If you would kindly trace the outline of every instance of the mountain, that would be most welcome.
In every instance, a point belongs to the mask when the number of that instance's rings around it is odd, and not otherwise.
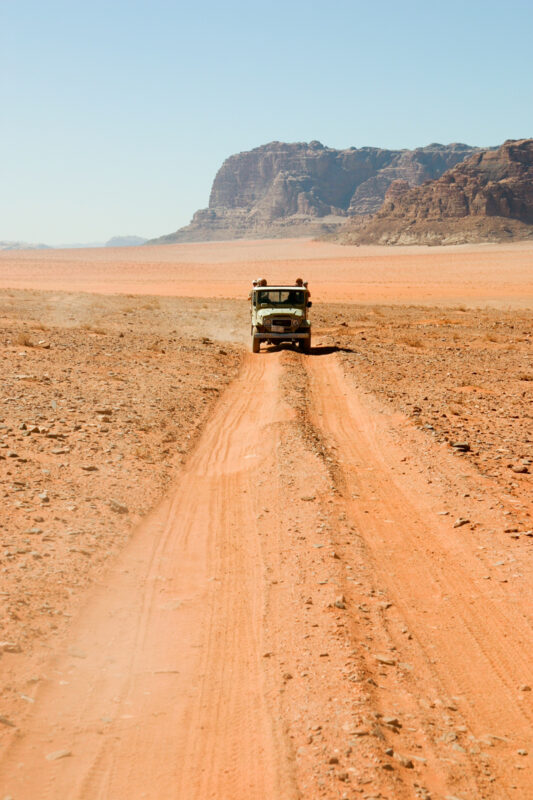
[[[45,249],[49,249],[49,246],[44,244],[36,244],[28,243],[17,241],[0,241],[0,251],[7,250],[28,250]]]
[[[119,247],[136,246],[144,244],[148,239],[142,237],[131,235],[126,235],[124,236],[115,236],[108,240],[105,244],[106,247]]]
[[[222,165],[213,181],[208,208],[196,212],[190,224],[173,233],[154,239],[149,243],[166,243],[248,238],[273,238],[287,236],[314,236],[335,231],[350,217],[375,213],[382,204],[387,190],[393,181],[403,179],[412,187],[438,176],[479,149],[463,144],[433,144],[413,150],[390,150],[368,147],[337,150],[313,141],[309,143],[292,143],[272,142],[249,151],[230,156]]]
[[[533,238],[533,139],[507,140],[500,148],[477,153],[446,172],[440,177],[413,189],[404,181],[397,181],[389,186],[382,208],[369,220],[362,222],[350,221],[339,232],[339,239],[346,243],[411,244],[445,244]]]

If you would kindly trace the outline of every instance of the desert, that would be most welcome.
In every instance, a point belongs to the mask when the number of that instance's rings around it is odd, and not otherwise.
[[[533,245],[529,242],[441,247],[344,246],[304,238],[73,250],[13,251],[0,253],[2,388],[0,430],[2,637],[1,641],[0,788],[12,800],[47,798],[328,798],[526,798],[531,788],[532,705],[533,387]],[[313,347],[308,356],[282,344],[251,354],[248,290],[258,275],[276,281],[310,280]]]

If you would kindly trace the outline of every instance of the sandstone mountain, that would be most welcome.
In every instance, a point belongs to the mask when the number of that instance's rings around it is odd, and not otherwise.
[[[176,232],[151,241],[161,243],[250,238],[273,238],[287,236],[315,236],[335,231],[346,222],[346,217],[373,214],[382,204],[387,190],[394,180],[402,179],[413,187],[438,176],[478,150],[465,144],[433,144],[413,150],[388,150],[370,147],[337,150],[313,141],[309,143],[289,143],[275,142],[229,157],[222,165],[213,182],[208,208],[196,212],[190,224]]]
[[[396,181],[389,186],[383,206],[373,217],[362,222],[350,221],[339,233],[340,240],[349,243],[407,244],[415,243],[438,244],[496,241],[533,237],[533,139],[506,141],[500,148],[477,153],[446,172],[439,178],[412,189],[406,181]]]

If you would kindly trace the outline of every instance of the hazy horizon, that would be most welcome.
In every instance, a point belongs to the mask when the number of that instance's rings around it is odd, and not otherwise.
[[[34,0],[21,0],[16,4],[4,4],[1,11],[2,181],[0,240],[52,244],[104,242],[114,236],[133,235],[152,238],[186,225],[196,210],[207,206],[213,177],[227,156],[273,141],[318,141],[335,148],[371,146],[398,149],[456,142],[485,147],[532,135],[533,107],[529,42],[533,9],[528,2],[447,4],[446,12],[419,2],[367,4],[344,1],[314,8],[300,0],[274,1],[267,10],[241,2],[188,7],[162,0],[107,3],[97,0],[89,6],[54,0],[44,5]]]

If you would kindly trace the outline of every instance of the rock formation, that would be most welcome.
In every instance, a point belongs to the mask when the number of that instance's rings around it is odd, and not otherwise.
[[[477,153],[437,178],[413,189],[406,180],[393,182],[389,187],[382,207],[372,218],[359,225],[349,222],[339,233],[340,240],[349,243],[407,244],[416,243],[443,244],[491,241],[533,237],[533,139],[507,141],[497,149]]]
[[[313,141],[309,143],[287,143],[275,142],[229,157],[220,168],[213,183],[208,208],[196,212],[190,224],[174,233],[151,241],[161,243],[243,238],[272,238],[286,236],[314,236],[335,231],[350,217],[375,213],[382,204],[387,190],[393,181],[402,179],[412,187],[437,176],[478,150],[463,144],[440,145],[434,144],[413,150],[388,150],[370,147],[337,150]]]

